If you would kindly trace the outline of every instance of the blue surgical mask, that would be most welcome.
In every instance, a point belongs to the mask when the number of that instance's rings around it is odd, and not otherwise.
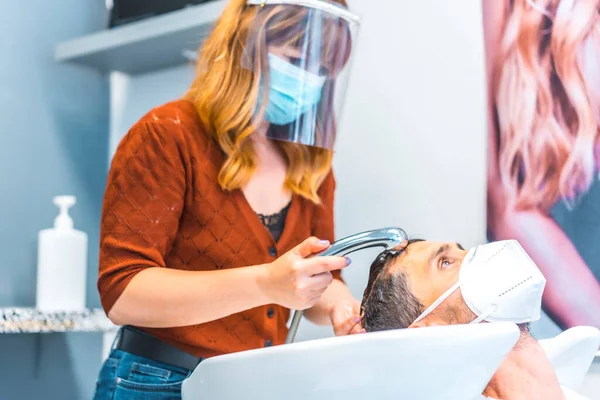
[[[270,86],[268,96],[268,102],[265,113],[265,119],[269,122],[276,125],[286,125],[291,123],[305,113],[319,102],[321,98],[322,89],[326,79],[325,77],[316,75],[294,65],[272,54],[268,54],[268,58],[270,73]],[[258,103],[257,107],[260,107],[260,103],[262,99],[262,86],[259,95]]]

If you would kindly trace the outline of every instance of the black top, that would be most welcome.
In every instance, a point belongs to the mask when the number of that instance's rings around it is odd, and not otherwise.
[[[290,207],[291,203],[290,203],[279,212],[275,214],[269,215],[257,214],[261,221],[270,232],[273,238],[277,243],[283,231],[288,211]]]

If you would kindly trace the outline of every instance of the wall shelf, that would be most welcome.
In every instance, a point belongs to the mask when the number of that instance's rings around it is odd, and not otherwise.
[[[117,331],[118,327],[109,320],[101,309],[86,310],[79,312],[57,312],[47,313],[31,308],[0,308],[0,334],[39,333],[70,332],[99,332],[104,333]]]
[[[189,54],[198,48],[210,32],[227,3],[227,0],[214,0],[203,4],[192,6],[166,14],[88,35],[58,44],[55,50],[55,59],[60,62],[68,62],[86,66],[105,72],[117,71],[133,75],[145,73],[183,64],[189,61]]]

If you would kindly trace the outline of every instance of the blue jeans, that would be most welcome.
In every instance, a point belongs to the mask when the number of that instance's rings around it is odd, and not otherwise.
[[[149,400],[181,400],[181,392],[182,382],[190,376],[192,371],[172,366],[119,350],[113,350],[109,357],[104,363],[99,374],[94,400],[136,400],[140,399]]]

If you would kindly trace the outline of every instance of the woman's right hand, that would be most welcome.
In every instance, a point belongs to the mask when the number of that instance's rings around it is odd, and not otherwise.
[[[331,271],[343,269],[351,263],[347,257],[334,256],[310,257],[329,248],[330,244],[328,241],[322,241],[314,237],[310,237],[296,247],[269,264],[265,265],[264,279],[260,283],[268,299],[269,303],[278,304],[287,308],[297,310],[304,310],[313,306],[319,299],[331,283],[333,279]]]

